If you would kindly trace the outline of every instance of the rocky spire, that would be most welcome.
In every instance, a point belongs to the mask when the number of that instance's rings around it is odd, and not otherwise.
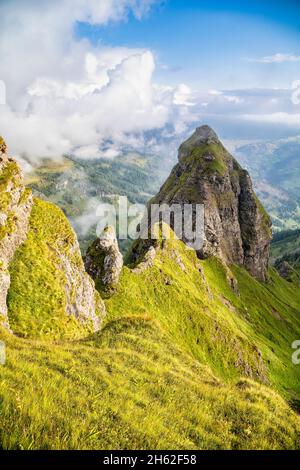
[[[205,233],[203,249],[197,251],[198,257],[205,258],[211,256],[218,256],[228,264],[235,264],[245,266],[253,276],[260,280],[266,281],[269,257],[269,248],[271,237],[271,222],[269,217],[253,191],[251,179],[249,175],[228,152],[221,143],[216,134],[210,127],[205,125],[196,129],[193,135],[180,146],[178,156],[179,162],[173,169],[167,180],[151,203],[162,204],[204,204],[204,229]]]
[[[119,250],[118,243],[116,237],[115,231],[112,226],[108,226],[104,230],[100,237],[95,240],[92,245],[88,248],[85,259],[85,266],[87,271],[94,280],[98,289],[109,295],[113,293],[117,287],[123,264],[123,257]]]
[[[217,135],[212,128],[207,125],[203,125],[205,126],[198,127],[191,137],[181,144],[179,148],[179,161],[188,156],[193,149],[198,147],[202,145],[216,144],[220,143]]]

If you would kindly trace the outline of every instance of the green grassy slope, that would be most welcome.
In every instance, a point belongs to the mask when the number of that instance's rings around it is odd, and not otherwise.
[[[125,266],[117,293],[105,303],[108,311],[103,329],[100,333],[74,341],[51,341],[15,338],[1,330],[0,337],[7,344],[7,365],[0,367],[0,413],[1,419],[0,448],[91,448],[95,449],[128,448],[227,449],[300,448],[300,418],[290,405],[295,405],[299,399],[300,368],[291,362],[291,343],[300,337],[300,294],[297,287],[283,280],[271,269],[269,284],[257,283],[244,269],[232,268],[232,273],[215,258],[202,262],[179,241],[169,241],[158,252],[153,266],[138,274]],[[233,291],[233,275],[238,282]]]
[[[118,294],[107,302],[107,307],[111,317],[117,318],[127,313],[148,314],[159,320],[174,342],[202,363],[209,364],[213,371],[224,379],[230,380],[242,374],[272,384],[286,396],[292,398],[298,396],[300,388],[300,368],[291,363],[291,343],[300,336],[300,293],[298,287],[283,280],[274,270],[270,270],[270,280],[267,284],[260,283],[250,276],[246,270],[234,266],[231,273],[219,260],[213,258],[200,262],[193,251],[187,250],[180,241],[169,241],[167,249],[159,250],[153,267],[139,274],[132,273],[128,268],[124,269]],[[230,286],[233,278],[237,280],[237,293]],[[181,262],[186,270],[182,271]]]
[[[300,420],[279,395],[264,386],[246,379],[227,384],[214,377],[209,368],[200,364],[173,344],[158,323],[146,317],[128,317],[116,322],[112,321],[108,323],[101,335],[76,343],[53,344],[19,339],[0,333],[7,345],[7,366],[1,367],[0,396],[0,413],[1,417],[0,448],[7,449],[219,449],[299,448]]]
[[[93,325],[85,321],[84,325],[72,315],[66,315],[68,303],[74,302],[76,283],[83,281],[74,277],[76,269],[84,271],[83,263],[79,249],[76,250],[77,242],[75,234],[65,216],[59,208],[47,202],[36,199],[30,217],[30,229],[25,243],[17,250],[9,267],[11,282],[7,301],[10,325],[14,333],[24,337],[65,338],[77,338],[87,334],[93,330]],[[69,274],[60,267],[69,263],[69,271],[74,274],[73,285],[73,291],[68,293],[66,285],[66,278]]]

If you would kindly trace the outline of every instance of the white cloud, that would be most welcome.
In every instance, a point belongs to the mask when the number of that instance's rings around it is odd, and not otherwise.
[[[163,86],[152,83],[155,64],[153,52],[149,50],[122,47],[94,46],[87,40],[79,40],[74,37],[74,25],[77,20],[103,25],[110,21],[125,21],[130,11],[139,19],[157,0],[52,0],[48,2],[39,2],[35,0],[5,0],[0,3],[0,13],[2,20],[0,35],[1,77],[7,85],[7,105],[0,108],[0,130],[7,140],[11,153],[21,156],[26,155],[33,159],[46,156],[54,158],[66,153],[74,153],[80,156],[114,156],[122,144],[135,141],[136,135],[152,129],[161,128],[171,121],[176,125],[176,119],[191,120],[185,109],[192,105],[190,89],[184,84],[174,87]],[[115,146],[107,150],[106,143],[108,139],[115,141]],[[129,134],[135,134],[134,139],[130,138]]]
[[[212,96],[219,96],[223,94],[223,92],[219,90],[218,90],[213,89],[209,90],[208,94]]]
[[[36,0],[0,0],[1,27],[0,32],[0,78],[6,82],[7,106],[0,105],[0,133],[6,138],[11,153],[20,156],[57,158],[65,153],[73,153],[82,158],[113,158],[125,148],[133,148],[148,152],[174,152],[179,143],[194,126],[203,123],[231,128],[231,135],[238,132],[240,123],[256,129],[275,123],[281,123],[298,128],[298,114],[291,102],[291,90],[273,89],[221,90],[215,89],[204,92],[196,92],[183,83],[173,86],[154,82],[155,54],[149,49],[104,46],[101,42],[96,47],[85,39],[77,40],[74,35],[75,21],[88,21],[94,24],[104,25],[111,21],[125,21],[131,11],[139,19],[157,0],[54,0],[43,2]],[[268,63],[300,60],[298,56],[290,54],[276,54],[257,60]]]
[[[233,95],[224,95],[224,99],[230,103],[236,104],[240,104],[243,103],[244,100],[241,97]]]
[[[219,90],[217,94],[210,91],[193,93],[193,101],[197,103],[193,108],[194,114],[199,116],[199,123],[206,123],[214,127],[221,137],[230,140],[243,140],[274,139],[292,136],[299,132],[300,126],[300,105],[293,104],[291,97],[294,89],[290,88],[283,89],[277,88],[250,88],[246,89],[227,89]]]
[[[244,120],[272,124],[278,124],[286,126],[291,126],[295,128],[300,128],[300,113],[294,114],[283,112],[275,112],[277,113],[263,114],[246,114],[241,116]]]
[[[196,104],[191,101],[190,101],[192,93],[191,89],[187,86],[184,84],[180,84],[174,94],[174,104],[178,105],[193,106]]]
[[[293,54],[287,53],[275,53],[277,54],[262,57],[260,58],[245,58],[244,60],[251,62],[262,63],[269,64],[274,63],[295,62],[299,62],[300,60],[300,55]]]

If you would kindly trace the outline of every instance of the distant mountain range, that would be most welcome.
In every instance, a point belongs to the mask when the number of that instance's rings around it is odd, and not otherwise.
[[[300,227],[300,137],[296,137],[272,142],[250,143],[245,145],[237,146],[234,153],[237,158],[242,165],[249,170],[257,193],[271,217],[273,222],[273,230],[277,231],[291,229],[296,229]]]

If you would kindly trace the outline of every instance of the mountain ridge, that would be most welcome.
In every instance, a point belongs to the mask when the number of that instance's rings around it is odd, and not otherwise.
[[[187,249],[185,243],[174,236],[167,240],[159,238],[133,266],[113,265],[119,257],[116,240],[109,230],[108,243],[100,244],[96,241],[91,253],[100,264],[91,267],[100,280],[98,288],[101,293],[107,267],[104,257],[111,256],[108,275],[114,291],[102,301],[84,268],[76,237],[62,211],[51,204],[34,199],[25,240],[17,249],[8,267],[11,279],[8,297],[8,318],[11,330],[0,325],[0,338],[6,345],[6,364],[0,367],[0,449],[293,449],[300,449],[299,384],[300,370],[291,360],[293,341],[300,336],[300,297],[298,285],[282,278],[270,267],[266,281],[257,279],[243,266],[231,265],[214,255],[200,260],[195,251]],[[74,294],[78,308],[83,306],[81,295],[82,279],[89,284],[89,293],[100,302],[99,329],[68,311],[67,306],[73,308]],[[0,197],[8,198],[0,177]]]

